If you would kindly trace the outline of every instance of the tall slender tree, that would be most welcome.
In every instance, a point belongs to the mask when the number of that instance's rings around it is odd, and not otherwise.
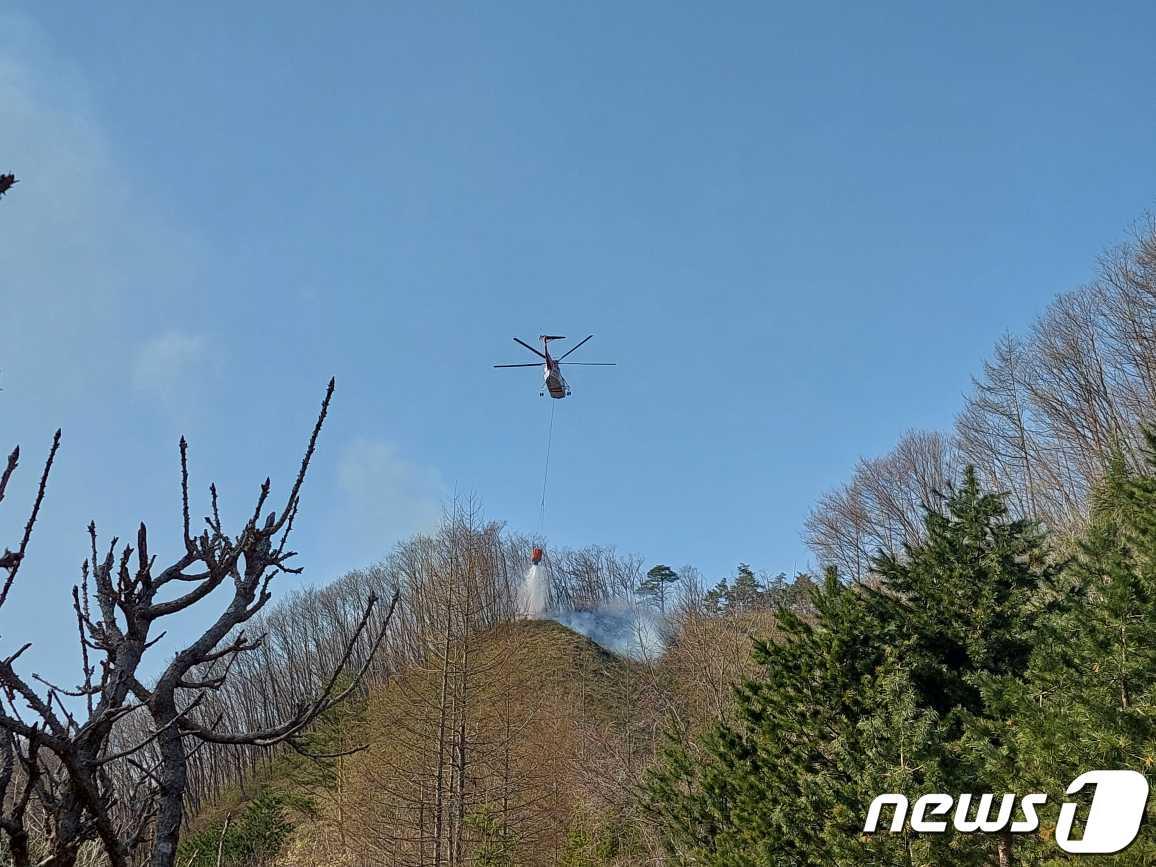
[[[661,611],[665,613],[667,601],[672,591],[673,585],[679,581],[681,577],[675,570],[664,564],[657,564],[650,569],[639,584],[636,592],[647,599]]]

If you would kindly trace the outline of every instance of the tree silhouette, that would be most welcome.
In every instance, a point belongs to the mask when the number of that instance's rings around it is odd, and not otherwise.
[[[88,525],[90,553],[71,595],[80,643],[81,673],[79,686],[66,688],[17,673],[16,663],[31,644],[0,660],[0,688],[7,703],[0,711],[0,823],[15,867],[31,864],[72,867],[83,845],[97,843],[111,867],[137,865],[145,855],[152,867],[173,867],[184,817],[190,758],[204,744],[271,746],[282,743],[305,752],[304,733],[313,721],[354,692],[383,639],[397,601],[396,591],[377,630],[367,627],[379,599],[372,592],[336,666],[288,717],[270,726],[228,731],[196,714],[227,683],[238,659],[260,648],[265,636],[249,637],[243,627],[272,599],[271,584],[279,575],[299,573],[286,546],[298,511],[301,490],[335,388],[331,380],[293,485],[281,509],[264,511],[272,488],[267,478],[241,531],[234,536],[224,529],[215,486],[210,486],[211,512],[201,533],[194,535],[190,516],[188,450],[184,438],[180,442],[180,481],[184,552],[166,567],[158,569],[144,522],[137,528],[136,545],[118,548],[115,537],[100,554],[95,523]],[[161,625],[207,599],[217,588],[232,589],[221,599],[222,609],[199,636],[176,651],[151,686],[143,673],[156,669],[149,652],[162,637]],[[44,467],[34,504],[17,550],[0,554],[0,607],[4,604],[25,557],[61,440],[57,431]],[[120,723],[141,714],[149,720],[144,737],[125,746],[115,737]],[[16,448],[0,478],[0,500],[20,460]],[[370,646],[363,663],[348,673],[354,650],[364,639]]]

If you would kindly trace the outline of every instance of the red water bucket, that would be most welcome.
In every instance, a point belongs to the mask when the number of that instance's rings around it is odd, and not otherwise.
[[[539,564],[543,556],[543,551],[540,547],[536,547],[532,549],[531,562],[535,565]]]

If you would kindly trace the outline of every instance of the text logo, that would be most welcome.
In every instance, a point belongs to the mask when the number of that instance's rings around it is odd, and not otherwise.
[[[1071,802],[1061,803],[1055,838],[1058,846],[1066,852],[1081,854],[1108,854],[1121,851],[1136,838],[1150,791],[1143,774],[1128,770],[1094,770],[1080,775],[1066,789],[1065,795],[1074,795],[1089,786],[1095,786],[1079,840],[1072,838],[1072,828],[1081,805]],[[1012,833],[1031,833],[1039,828],[1037,809],[1049,800],[1045,793],[1032,793],[1019,798],[1014,794],[1003,795],[996,809],[994,794],[952,796],[946,793],[931,793],[918,798],[911,811],[909,827],[916,833],[945,833],[948,825],[946,817],[954,804],[953,827],[961,833],[995,833],[1008,829]],[[903,794],[889,793],[878,796],[871,802],[863,832],[876,833],[885,806],[894,808],[889,832],[899,833],[908,822],[908,800]],[[1022,818],[1013,821],[1013,813],[1018,799]],[[973,818],[968,818],[977,799]]]

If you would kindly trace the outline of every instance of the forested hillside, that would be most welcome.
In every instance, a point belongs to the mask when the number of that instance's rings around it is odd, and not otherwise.
[[[597,864],[661,859],[662,843],[637,794],[644,770],[653,765],[669,731],[689,740],[732,704],[732,684],[756,670],[750,655],[750,636],[773,637],[776,601],[807,611],[804,586],[760,579],[744,566],[733,579],[705,589],[690,568],[675,573],[680,586],[662,620],[665,651],[624,659],[556,622],[522,620],[513,609],[525,561],[525,540],[458,510],[435,536],[413,538],[372,570],[354,574],[318,592],[287,599],[256,625],[272,637],[267,646],[286,650],[230,679],[216,704],[197,709],[211,718],[236,714],[235,725],[276,716],[320,676],[358,612],[356,602],[369,587],[403,586],[396,623],[357,700],[319,720],[302,751],[233,752],[210,745],[195,760],[197,802],[202,813],[183,849],[192,864],[214,864],[219,845],[240,864],[278,857],[283,864]],[[639,560],[594,548],[550,554],[552,610],[589,614],[602,624],[635,606],[651,605]],[[329,756],[352,751],[319,764],[304,754]],[[310,625],[346,623],[335,631]]]
[[[1058,298],[1025,339],[1005,338],[980,377],[951,434],[908,434],[890,456],[861,462],[849,484],[823,498],[807,522],[815,553],[831,566],[813,595],[813,617],[778,611],[779,640],[754,643],[760,674],[739,688],[735,708],[696,743],[672,742],[648,779],[645,797],[675,864],[1050,864],[1066,860],[1057,843],[1080,839],[1082,830],[1058,810],[1068,784],[1087,771],[1110,768],[1150,775],[1156,756],[1156,438],[1156,234],[1151,223],[1132,242],[1106,257],[1096,283]],[[900,815],[894,830],[863,834],[869,803],[885,791],[916,797],[933,792],[996,796],[989,805],[956,806],[945,833],[913,833]],[[1097,863],[1149,864],[1156,858],[1151,806],[1135,843]],[[1047,793],[1037,824],[1021,813],[1014,794]],[[959,833],[991,818],[992,833]],[[1022,818],[1026,827],[1012,834],[1007,827]]]
[[[674,575],[662,601],[665,653],[635,661],[616,658],[553,625],[511,621],[527,541],[459,511],[437,536],[409,541],[375,569],[287,603],[268,617],[287,652],[265,672],[324,657],[330,622],[348,623],[365,582],[404,587],[403,618],[356,714],[330,732],[331,746],[369,745],[340,760],[325,785],[302,786],[283,776],[273,785],[296,797],[307,792],[313,816],[286,833],[277,864],[318,863],[319,851],[343,864],[1046,864],[1063,860],[1056,842],[1059,796],[1085,769],[1128,768],[1147,773],[1156,759],[1156,443],[1143,427],[1156,408],[1156,238],[1150,227],[1106,259],[1098,283],[1059,298],[1026,338],[1002,340],[950,434],[907,434],[891,456],[862,461],[848,485],[822,499],[808,521],[811,544],[828,570],[816,578],[757,575],[745,566],[716,585],[689,568],[654,567],[600,548],[554,554],[549,563],[556,610],[595,610],[613,598],[658,607],[653,574]],[[1039,791],[1052,794],[1031,833],[963,834],[861,833],[867,807],[876,794],[892,792],[996,793]],[[1150,863],[1156,844],[1148,823],[1118,863]],[[233,779],[244,763],[214,771],[203,792]],[[206,841],[221,833],[220,821],[200,832]],[[237,696],[234,712],[262,704]],[[276,693],[273,677],[257,694]]]
[[[519,604],[528,551],[546,541],[512,532],[468,500],[450,503],[438,530],[408,538],[365,569],[273,600],[273,579],[296,572],[287,543],[336,384],[328,386],[296,477],[275,509],[266,479],[238,531],[226,530],[214,485],[203,530],[193,529],[187,442],[178,447],[183,553],[159,565],[142,522],[130,547],[89,527],[90,554],[71,597],[81,666],[76,687],[17,670],[27,644],[0,662],[0,863],[18,865],[248,865],[479,865],[605,865],[1048,864],[1065,862],[1063,845],[1082,833],[1059,809],[1067,785],[1086,770],[1125,769],[1149,776],[1156,762],[1156,223],[1107,255],[1093,284],[1058,297],[1027,335],[1005,337],[978,376],[951,432],[908,432],[889,455],[861,460],[847,484],[821,497],[805,525],[819,567],[791,577],[742,564],[723,578],[598,546],[569,550],[545,546],[548,599],[532,619]],[[864,820],[876,795],[995,795],[956,814],[942,833],[915,833],[902,817],[867,834]],[[19,546],[0,555],[0,607],[21,568],[61,443],[53,437]],[[153,669],[143,662],[183,611],[225,598],[214,620]],[[1138,838],[1111,863],[1156,864],[1152,808]],[[1016,804],[1028,792],[1048,793],[1035,824]],[[0,500],[21,459],[16,448],[0,475]]]

